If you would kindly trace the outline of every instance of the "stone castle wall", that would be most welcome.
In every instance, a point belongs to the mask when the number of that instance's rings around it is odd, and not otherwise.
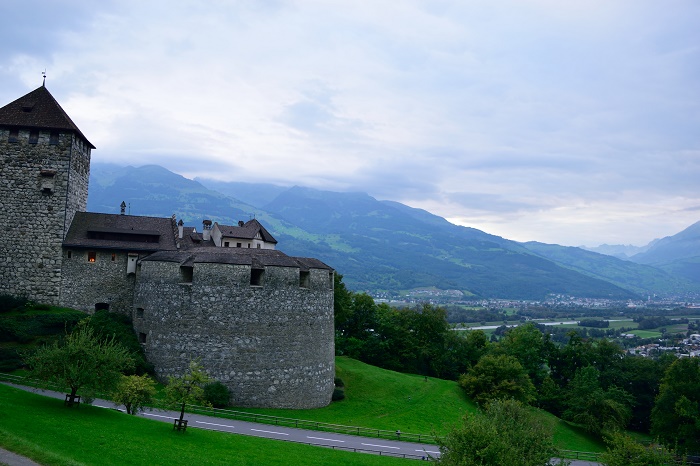
[[[135,279],[135,274],[127,274],[127,267],[128,253],[121,251],[99,250],[66,249],[63,253],[62,288],[60,305],[93,313],[98,305],[109,304],[108,310],[131,316],[133,307],[133,298]],[[95,253],[95,261],[91,263],[88,259],[90,250]]]
[[[134,301],[134,327],[144,344],[148,358],[155,366],[159,377],[180,376],[186,371],[190,360],[199,358],[209,375],[227,385],[232,394],[231,402],[238,406],[309,408],[326,406],[330,401],[334,385],[334,341],[332,276],[328,270],[311,269],[307,288],[300,287],[299,269],[291,267],[266,267],[262,286],[250,286],[251,267],[243,265],[195,263],[190,283],[181,273],[179,264],[174,262],[143,261],[136,286]]]
[[[40,131],[37,142],[29,143],[30,130],[20,129],[16,141],[10,141],[10,131],[6,128],[0,128],[0,221],[0,293],[28,296],[32,300],[58,305],[60,298],[62,250],[61,244],[75,212],[86,208],[90,158],[90,148],[82,140],[67,132],[61,132],[56,143],[51,143],[49,131]]]

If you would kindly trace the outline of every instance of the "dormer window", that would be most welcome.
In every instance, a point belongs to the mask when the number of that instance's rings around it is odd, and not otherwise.
[[[22,113],[23,112],[28,113],[32,111],[34,107],[35,103],[33,102],[25,102],[21,104]]]

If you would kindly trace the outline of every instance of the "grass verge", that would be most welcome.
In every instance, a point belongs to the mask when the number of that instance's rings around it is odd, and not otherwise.
[[[42,464],[59,466],[112,464],[147,465],[195,464],[202,465],[264,465],[283,464],[324,465],[333,464],[356,465],[380,465],[407,464],[410,460],[333,450],[325,448],[190,428],[185,434],[172,431],[169,424],[127,415],[117,411],[84,405],[76,409],[65,408],[62,401],[33,394],[0,384],[0,445],[7,449],[31,458]]]

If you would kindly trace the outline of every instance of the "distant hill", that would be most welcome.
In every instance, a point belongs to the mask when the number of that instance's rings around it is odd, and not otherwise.
[[[595,247],[579,246],[579,248],[598,253],[613,256],[622,259],[627,259],[632,256],[647,251],[657,240],[655,240],[645,246],[623,245],[613,245],[603,244]]]
[[[551,293],[618,299],[636,298],[640,294],[675,292],[683,287],[670,278],[670,273],[655,272],[653,268],[631,264],[632,270],[619,265],[605,265],[610,258],[592,252],[585,267],[531,245],[525,245],[475,229],[455,225],[436,215],[392,201],[379,201],[364,193],[345,193],[322,191],[301,187],[290,188],[272,185],[189,180],[158,166],[122,167],[95,163],[92,168],[88,210],[117,213],[122,199],[129,204],[131,215],[169,216],[173,214],[200,230],[203,218],[230,224],[256,216],[278,240],[280,249],[292,255],[316,257],[337,269],[352,290],[395,291],[427,287],[461,290],[466,297],[541,299]],[[625,270],[622,278],[618,268]]]
[[[536,254],[589,276],[605,280],[636,293],[645,294],[653,293],[660,294],[682,294],[690,292],[700,292],[700,283],[695,283],[685,278],[649,265],[639,264],[607,255],[596,253],[579,248],[533,242],[527,242],[522,244]]]
[[[648,264],[666,271],[672,274],[681,276],[700,283],[700,222],[697,222],[675,235],[663,238],[653,243],[646,251],[630,257],[631,261],[641,264]]]

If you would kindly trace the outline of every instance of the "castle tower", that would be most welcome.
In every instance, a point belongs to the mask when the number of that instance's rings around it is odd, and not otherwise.
[[[94,148],[46,88],[42,86],[0,109],[0,294],[24,295],[35,301],[55,304],[59,303],[62,260],[62,244],[75,213],[86,210],[91,152]]]

